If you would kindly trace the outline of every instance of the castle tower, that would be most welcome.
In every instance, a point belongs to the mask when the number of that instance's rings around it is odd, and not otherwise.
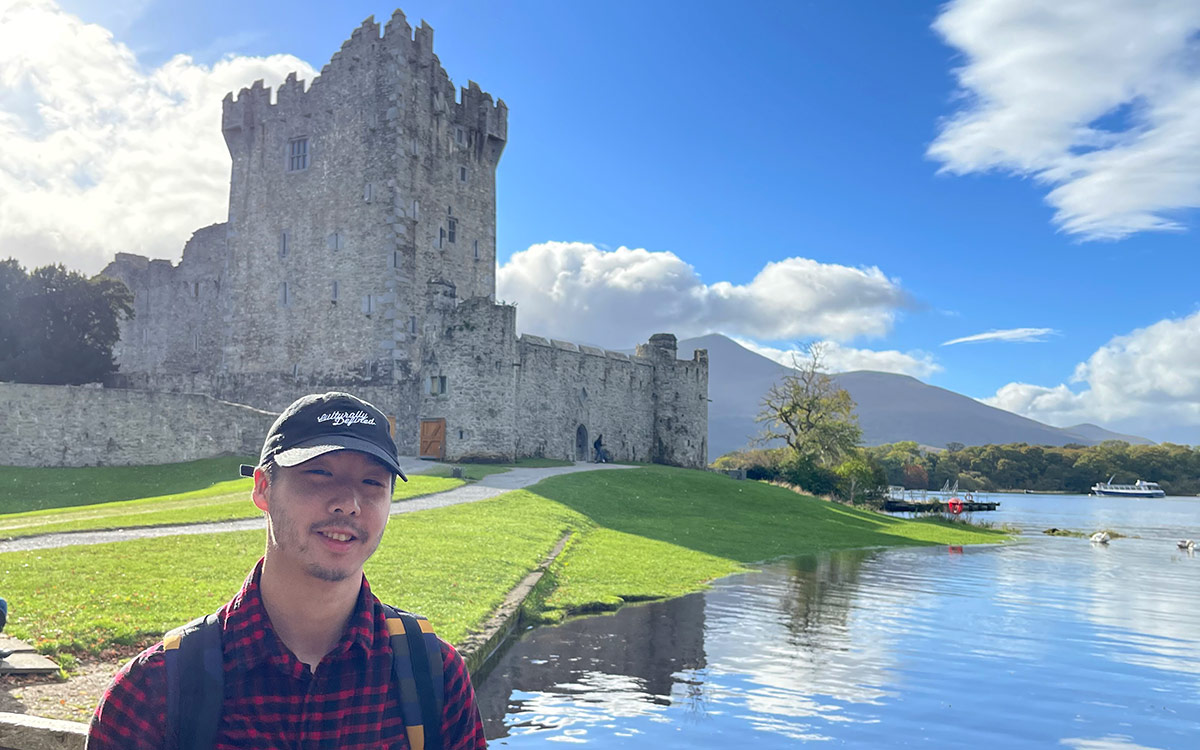
[[[227,306],[223,320],[225,339],[218,363],[220,370],[269,380],[278,375],[314,382],[377,385],[409,382],[418,374],[427,281],[438,278],[453,284],[461,298],[495,297],[495,171],[506,141],[507,108],[472,82],[458,94],[433,52],[433,30],[424,23],[414,32],[398,10],[381,36],[379,24],[367,18],[307,88],[292,74],[273,97],[260,81],[223,101],[222,128],[232,159],[228,230]]]

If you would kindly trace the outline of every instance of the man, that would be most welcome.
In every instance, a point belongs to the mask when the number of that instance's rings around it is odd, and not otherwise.
[[[217,611],[225,684],[214,748],[410,748],[393,671],[393,654],[384,610],[363,576],[363,565],[379,544],[389,515],[395,476],[405,480],[386,418],[377,408],[349,394],[333,392],[300,398],[285,410],[270,429],[257,467],[242,466],[243,475],[253,474],[252,500],[267,517],[266,551],[233,599]],[[167,672],[162,641],[138,655],[117,674],[89,724],[88,749],[167,748]],[[444,687],[441,734],[445,750],[486,748],[481,720],[464,663],[453,647],[441,641]]]

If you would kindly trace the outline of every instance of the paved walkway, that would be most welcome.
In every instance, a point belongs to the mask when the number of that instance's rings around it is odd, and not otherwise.
[[[518,468],[486,477],[451,490],[401,501],[393,504],[391,515],[407,513],[488,499],[513,490],[527,487],[547,477],[583,471],[624,469],[633,467],[611,464],[580,463],[571,466],[544,468]],[[48,534],[0,542],[0,552],[23,551],[181,535],[208,534],[265,528],[265,518],[253,518],[241,520],[183,525]],[[428,471],[438,464],[403,458],[400,465],[406,474],[418,474]]]

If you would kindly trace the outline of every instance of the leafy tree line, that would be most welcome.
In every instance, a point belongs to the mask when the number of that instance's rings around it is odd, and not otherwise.
[[[914,442],[902,442],[864,449],[885,472],[888,483],[912,489],[938,489],[946,482],[958,482],[961,489],[977,491],[1020,490],[1063,492],[1086,494],[1094,483],[1103,482],[1115,475],[1114,483],[1132,483],[1138,479],[1158,482],[1168,494],[1189,495],[1200,493],[1200,449],[1168,443],[1157,445],[1132,445],[1123,441],[1106,441],[1093,447],[1071,444],[1062,447],[1034,446],[1022,443],[1005,445],[967,446],[951,442],[943,452],[923,449]]]
[[[48,265],[28,272],[14,259],[0,260],[0,381],[46,384],[79,384],[99,381],[116,369],[111,350],[119,338],[119,320],[133,317],[133,296],[122,282],[104,277],[90,278],[59,265]]]

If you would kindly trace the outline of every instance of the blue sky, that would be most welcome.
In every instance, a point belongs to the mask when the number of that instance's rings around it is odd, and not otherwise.
[[[1200,106],[1197,4],[1167,0],[1064,0],[1048,13],[1034,0],[927,2],[576,3],[406,2],[402,8],[414,26],[424,19],[435,28],[435,51],[457,86],[473,80],[509,105],[509,141],[497,175],[500,296],[517,300],[522,330],[624,348],[645,337],[627,313],[689,336],[716,329],[777,356],[802,341],[831,340],[831,365],[899,371],[1056,425],[1089,421],[1159,439],[1200,444],[1200,327],[1195,212],[1200,196],[1200,120],[1188,120]],[[28,264],[59,260],[94,273],[118,250],[175,258],[191,229],[224,219],[219,104],[223,91],[297,67],[291,56],[317,70],[369,14],[384,22],[394,8],[361,3],[97,2],[90,0],[0,0],[0,16],[67,30],[59,57],[42,50],[0,54],[0,133],[45,144],[56,129],[98,143],[68,161],[77,179],[60,189],[34,168],[0,167],[0,197],[42,192],[60,214],[85,192],[122,194],[106,151],[120,151],[123,163],[158,162],[175,138],[158,124],[169,111],[180,131],[205,139],[217,171],[164,177],[197,196],[186,209],[147,205],[145,224],[126,216],[138,203],[95,195],[72,213],[106,227],[126,223],[123,236],[97,231],[85,251],[60,241],[71,234],[34,207],[0,217],[0,256],[15,255]],[[128,93],[167,90],[160,110],[103,112],[56,101],[52,90],[67,69],[89,63],[115,73],[85,83]],[[139,136],[107,146],[104,122],[125,122]],[[560,297],[543,293],[549,273],[576,275]],[[112,39],[78,30],[89,24],[111,32]],[[985,340],[943,344],[992,332]]]

